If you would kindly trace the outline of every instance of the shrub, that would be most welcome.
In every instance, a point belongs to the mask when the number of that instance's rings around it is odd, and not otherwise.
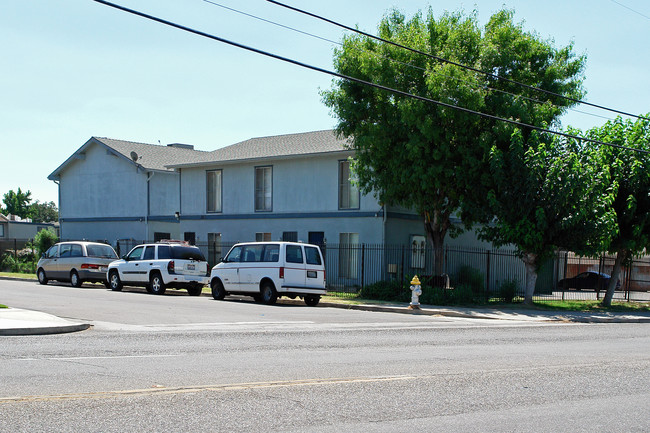
[[[367,299],[401,302],[407,302],[410,298],[410,291],[407,286],[405,287],[403,283],[398,280],[391,281],[380,281],[363,287],[360,292],[360,296]]]
[[[477,269],[467,265],[462,265],[457,274],[455,284],[457,289],[461,286],[471,289],[475,294],[480,294],[484,292],[484,276],[482,272]]]
[[[507,279],[501,284],[499,290],[500,296],[506,303],[511,303],[515,297],[519,288],[517,280],[513,279]]]
[[[46,230],[42,230],[37,233],[34,239],[34,244],[38,251],[38,257],[42,256],[49,248],[58,242],[58,238],[54,232],[48,229]]]

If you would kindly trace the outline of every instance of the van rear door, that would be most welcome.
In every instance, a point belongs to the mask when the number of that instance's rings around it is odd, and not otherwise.
[[[306,272],[306,287],[312,288],[325,289],[325,272],[322,258],[320,250],[318,247],[306,246],[304,248],[305,252]]]
[[[285,257],[284,280],[283,288],[304,288],[306,283],[306,270],[302,246],[287,244],[285,247]]]

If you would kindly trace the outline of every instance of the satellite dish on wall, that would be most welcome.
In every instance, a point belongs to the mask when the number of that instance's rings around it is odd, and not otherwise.
[[[131,159],[136,163],[139,158],[138,154],[134,151],[131,151],[130,155]]]

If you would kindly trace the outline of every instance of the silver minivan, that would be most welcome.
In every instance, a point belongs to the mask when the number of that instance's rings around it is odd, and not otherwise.
[[[257,301],[269,304],[275,303],[278,297],[286,296],[293,299],[297,297],[303,298],[307,305],[314,306],[318,304],[322,295],[326,295],[326,279],[324,261],[319,247],[315,245],[291,242],[255,242],[253,243],[242,243],[234,245],[223,260],[212,269],[210,279],[212,294],[215,299],[222,299],[229,294],[250,295]]]
[[[109,287],[106,278],[106,272],[109,264],[119,258],[113,248],[109,245],[101,243],[82,241],[73,241],[71,242],[61,242],[54,245],[42,256],[37,265],[37,276],[40,284],[47,284],[49,280],[66,281],[70,282],[72,286],[79,287],[85,282],[100,282]]]

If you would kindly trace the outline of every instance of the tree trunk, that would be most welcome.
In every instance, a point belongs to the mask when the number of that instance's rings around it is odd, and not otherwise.
[[[611,306],[611,304],[616,287],[623,264],[627,260],[629,256],[629,250],[624,249],[618,251],[616,257],[615,263],[607,289],[606,293],[602,301],[602,305],[607,307]]]
[[[526,275],[526,284],[524,296],[524,304],[527,306],[533,306],[533,297],[535,290],[536,282],[537,278],[538,258],[537,254],[524,252],[522,256],[522,259],[525,265]]]
[[[433,219],[432,220],[429,213],[425,213],[425,229],[429,242],[433,245],[434,251],[434,272],[436,276],[442,275],[444,271],[444,240],[450,224],[449,217],[446,213],[442,213],[439,211],[434,211]]]

